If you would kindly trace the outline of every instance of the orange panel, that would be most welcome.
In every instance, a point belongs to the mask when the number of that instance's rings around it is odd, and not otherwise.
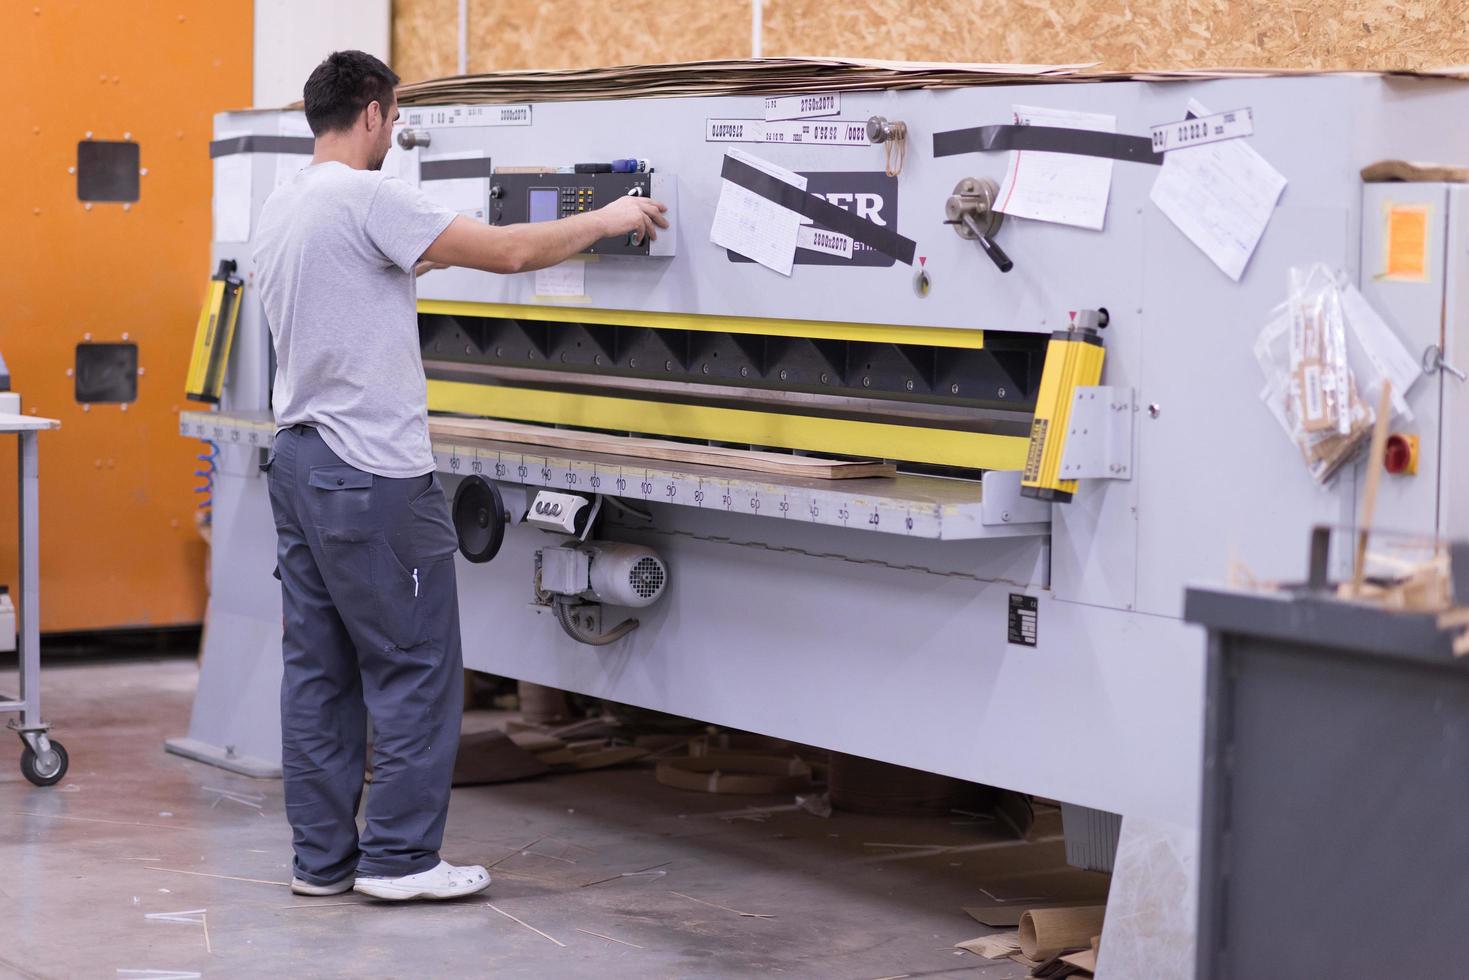
[[[250,104],[253,4],[160,0],[9,0],[0,16],[0,58],[12,87],[9,122],[0,128],[4,181],[0,212],[0,346],[26,410],[61,419],[63,428],[41,436],[41,502],[42,630],[54,631],[198,623],[203,616],[205,546],[195,526],[194,457],[201,445],[176,435],[193,332],[209,270],[212,170],[207,150],[214,111]],[[96,341],[130,340],[139,347],[139,399],[126,408],[100,404],[85,412],[75,401],[71,369],[77,344],[89,334]],[[73,174],[78,142],[90,132],[97,138],[140,143],[141,199],[133,205],[79,203]],[[0,582],[15,584],[15,452],[10,437],[0,437]]]

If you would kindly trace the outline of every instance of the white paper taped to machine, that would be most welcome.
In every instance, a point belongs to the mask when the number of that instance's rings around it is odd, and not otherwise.
[[[420,189],[425,196],[439,205],[482,222],[488,221],[488,180],[484,177],[471,177],[420,181]],[[479,150],[436,155],[432,158],[434,162],[469,159],[481,159],[486,155]]]
[[[303,170],[310,166],[313,156],[310,151],[303,153],[281,153],[276,155],[274,183],[274,188],[278,189],[289,183]],[[289,113],[281,115],[279,127],[281,136],[305,138],[313,138],[313,133],[303,113]]]
[[[1154,204],[1230,278],[1238,282],[1268,224],[1287,180],[1247,143],[1236,139],[1173,150],[1167,154],[1149,195]],[[1208,110],[1192,98],[1187,105],[1190,114],[1202,118],[1209,116]]]
[[[579,258],[573,258],[552,266],[537,270],[534,274],[534,292],[536,297],[575,298],[586,299],[585,276],[587,262]]]
[[[1009,215],[1100,230],[1104,225],[1114,161],[1106,158],[1030,150],[1011,150],[1007,172],[997,195],[996,210]],[[1016,125],[1045,126],[1116,133],[1116,119],[1110,115],[1017,105],[1012,108]]]
[[[213,240],[217,242],[241,243],[250,241],[251,230],[253,191],[253,154],[233,153],[213,158]],[[221,141],[252,134],[248,125],[241,123],[233,126],[220,127],[213,138]]]
[[[803,216],[729,180],[722,180],[720,195],[710,234],[710,241],[788,277],[791,273]],[[807,184],[806,178],[787,169],[736,148],[729,148],[725,154],[805,192]]]

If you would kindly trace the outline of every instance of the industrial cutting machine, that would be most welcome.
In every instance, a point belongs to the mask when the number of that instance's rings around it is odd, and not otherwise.
[[[1166,901],[1189,907],[1200,796],[1204,638],[1181,618],[1185,583],[1221,579],[1233,562],[1262,579],[1301,578],[1298,539],[1311,523],[1351,523],[1359,478],[1349,462],[1323,487],[1264,402],[1256,339],[1286,297],[1289,270],[1322,263],[1356,288],[1415,359],[1432,347],[1393,427],[1416,438],[1415,472],[1386,478],[1377,511],[1390,527],[1464,537],[1469,513],[1445,491],[1469,461],[1465,384],[1446,368],[1468,363],[1469,201],[1460,184],[1362,182],[1358,170],[1379,159],[1465,159],[1469,132],[1432,123],[1469,108],[1469,88],[1449,79],[1325,75],[1169,81],[1025,80],[933,90],[843,92],[815,118],[768,121],[755,95],[539,101],[520,106],[405,105],[387,170],[450,207],[490,223],[547,220],[635,192],[667,201],[672,232],[653,243],[609,240],[555,269],[502,277],[454,268],[419,279],[419,326],[439,472],[455,502],[465,660],[467,667],[1031,793],[1123,817],[1113,895],[1146,894],[1120,883],[1156,879]],[[297,111],[242,111],[217,115],[214,270],[237,266],[238,316],[215,411],[183,414],[181,432],[216,444],[213,575],[203,675],[189,733],[170,747],[244,772],[278,772],[279,601],[269,503],[259,465],[270,441],[270,338],[251,287],[250,222],[276,183],[305,164],[311,149]],[[1023,180],[1059,156],[1106,173],[1099,224],[1024,217],[1017,194],[1049,191],[1052,216],[1079,206],[1064,179],[1039,189]],[[1237,155],[1244,146],[1284,183],[1264,205],[1259,243],[1233,240],[1229,196],[1262,197]],[[1202,109],[1247,113],[1252,131],[1202,143],[1151,139],[1154,126],[1197,117]],[[1164,931],[1135,941],[1138,975],[1156,975],[1189,937]],[[1016,125],[1032,108],[1108,118],[1110,126]],[[1414,241],[1390,217],[1406,207],[1428,215]],[[1387,273],[1394,249],[1419,249],[1407,275]],[[866,475],[837,480],[841,464],[874,464]],[[748,454],[760,467],[733,466],[714,451]],[[794,227],[786,268],[770,266]]]

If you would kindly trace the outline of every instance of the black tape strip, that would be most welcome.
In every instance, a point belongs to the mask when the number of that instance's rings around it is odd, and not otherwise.
[[[916,247],[915,243],[892,230],[871,222],[740,161],[726,154],[720,176],[777,204],[811,219],[827,229],[845,235],[905,264],[912,265]]]
[[[1017,125],[992,125],[982,127],[941,132],[933,134],[933,155],[938,158],[963,153],[1015,150],[1029,150],[1099,157],[1161,166],[1164,156],[1153,151],[1150,137],[1043,126]]]
[[[447,160],[425,160],[420,163],[420,181],[455,179],[480,178],[493,176],[492,164],[490,158],[470,158]]]
[[[210,142],[209,149],[211,158],[243,153],[261,152],[265,153],[314,154],[314,139],[310,137],[296,137],[257,135],[247,135]]]

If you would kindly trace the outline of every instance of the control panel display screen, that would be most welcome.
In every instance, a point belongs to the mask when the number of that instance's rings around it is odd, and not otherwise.
[[[554,220],[558,217],[558,188],[531,188],[528,193],[529,197],[528,216],[530,222],[538,222]]]

